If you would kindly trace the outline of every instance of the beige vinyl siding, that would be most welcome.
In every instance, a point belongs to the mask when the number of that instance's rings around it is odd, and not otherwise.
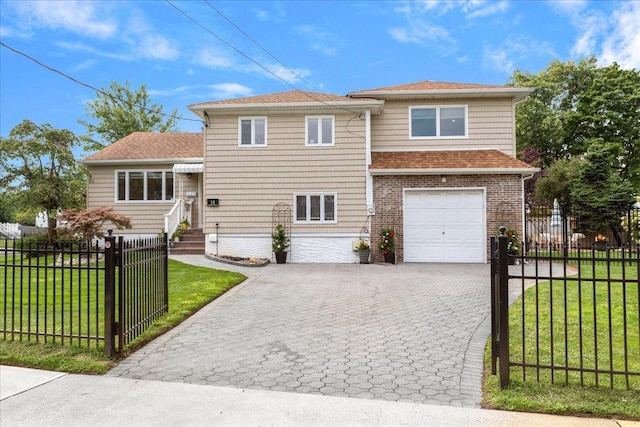
[[[272,228],[272,211],[275,204],[282,202],[290,205],[294,216],[294,194],[337,193],[337,223],[292,224],[292,233],[357,233],[366,219],[365,180],[366,171],[365,138],[365,120],[351,113],[337,113],[335,117],[335,146],[305,146],[305,115],[268,115],[268,147],[238,147],[238,116],[214,116],[210,127],[206,129],[205,160],[205,198],[218,198],[220,206],[216,208],[204,207],[205,223],[205,232],[213,233],[217,222],[221,233],[270,233]]]
[[[510,155],[514,155],[514,107],[512,99],[496,98],[483,98],[477,99],[462,100],[458,99],[452,100],[424,99],[404,101],[387,100],[383,112],[379,115],[372,115],[372,150],[442,150],[497,149]],[[435,138],[413,139],[409,137],[409,106],[430,106],[458,105],[468,105],[468,138]]]
[[[164,227],[164,214],[168,213],[175,202],[170,201],[154,202],[115,202],[115,170],[171,170],[174,164],[165,164],[161,165],[155,165],[97,166],[87,165],[91,174],[87,189],[87,207],[107,206],[113,208],[117,212],[132,219],[132,229],[120,231],[117,233],[154,234],[159,233]],[[104,228],[110,228],[107,224]]]

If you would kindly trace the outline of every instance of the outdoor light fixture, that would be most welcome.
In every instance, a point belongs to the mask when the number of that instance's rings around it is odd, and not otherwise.
[[[204,111],[204,125],[205,127],[209,127],[210,122],[208,113],[206,112],[208,111]]]

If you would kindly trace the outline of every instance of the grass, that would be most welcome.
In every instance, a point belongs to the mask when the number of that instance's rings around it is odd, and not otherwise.
[[[169,259],[169,312],[157,321],[146,331],[129,345],[119,357],[124,357],[131,352],[174,327],[196,312],[205,305],[244,280],[245,276],[238,273],[192,266]],[[109,370],[114,362],[104,355],[101,346],[90,348],[71,345],[64,345],[48,343],[4,340],[0,337],[0,364],[19,366],[75,373],[100,374]],[[0,300],[0,318],[4,315],[4,303]],[[0,278],[2,284],[5,278]]]
[[[610,265],[586,263],[580,266],[580,276],[585,279],[610,277],[618,279],[626,278],[626,284],[619,282],[609,283],[589,280],[582,282],[557,280],[541,283],[527,290],[510,309],[510,355],[512,362],[523,362],[559,366],[581,366],[588,369],[610,369],[640,372],[640,328],[637,266],[623,270],[621,265]],[[510,410],[620,418],[640,420],[640,377],[618,375],[582,373],[559,370],[512,367],[510,372],[511,382],[509,389],[500,390],[497,376],[487,376],[484,385],[484,406]],[[485,366],[490,366],[490,352],[488,348]],[[565,303],[567,308],[566,317],[564,313]]]

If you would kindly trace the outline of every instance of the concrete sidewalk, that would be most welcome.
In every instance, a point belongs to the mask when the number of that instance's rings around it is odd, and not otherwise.
[[[3,427],[20,426],[111,426],[116,425],[139,426],[184,426],[207,425],[242,426],[490,426],[570,426],[639,427],[640,423],[602,419],[569,417],[397,402],[379,400],[321,396],[306,394],[232,388],[193,384],[150,381],[100,376],[77,375],[4,366],[0,366],[0,423]]]

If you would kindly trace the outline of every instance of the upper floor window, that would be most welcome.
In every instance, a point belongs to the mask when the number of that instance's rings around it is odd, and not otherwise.
[[[262,117],[242,118],[239,118],[239,146],[267,146],[267,117]]]
[[[326,193],[324,194],[297,194],[294,196],[295,200],[295,222],[335,222],[337,217],[337,195],[334,193]]]
[[[174,199],[174,177],[172,171],[151,171],[134,170],[130,171],[116,171],[116,201],[170,201]]]
[[[305,132],[306,136],[306,145],[316,146],[321,145],[334,145],[334,116],[308,116],[306,119],[306,128]]]
[[[467,137],[467,106],[442,106],[440,107],[410,107],[410,134],[411,138],[430,138],[447,137]]]

